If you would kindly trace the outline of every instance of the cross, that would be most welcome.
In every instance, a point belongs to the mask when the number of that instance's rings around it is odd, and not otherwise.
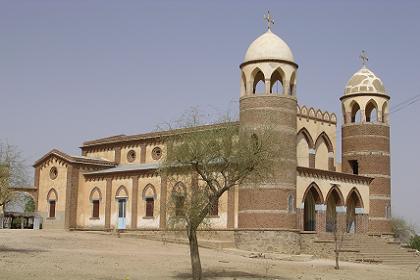
[[[271,26],[271,24],[274,24],[274,21],[270,14],[269,10],[267,13],[267,15],[264,15],[264,18],[267,22],[268,30],[270,30]]]
[[[363,49],[361,53],[360,55],[361,56],[359,56],[362,61],[362,65],[365,66],[368,60],[368,58],[367,54]]]

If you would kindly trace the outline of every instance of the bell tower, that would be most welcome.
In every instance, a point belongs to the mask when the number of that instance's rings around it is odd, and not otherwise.
[[[387,233],[391,232],[390,218],[391,218],[391,187],[390,154],[389,96],[386,92],[382,82],[371,70],[366,67],[367,57],[363,50],[361,57],[363,64],[362,68],[351,77],[346,86],[344,94],[341,98],[344,123],[342,127],[342,172],[374,177],[369,189],[369,214],[369,232],[376,233]]]
[[[279,158],[274,162],[275,168],[275,177],[272,183],[256,186],[242,184],[239,189],[238,216],[238,228],[275,228],[296,229],[295,199],[296,195],[296,170],[297,166],[296,147],[297,121],[296,74],[298,66],[294,61],[293,53],[285,42],[271,31],[271,25],[274,23],[269,13],[265,17],[268,24],[267,31],[250,44],[243,62],[240,66],[241,71],[240,114],[240,130],[255,131],[264,126],[270,126],[275,134],[273,146],[281,152]]]

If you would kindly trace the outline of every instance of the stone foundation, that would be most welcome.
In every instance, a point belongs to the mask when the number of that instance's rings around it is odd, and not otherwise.
[[[236,231],[234,235],[236,248],[245,250],[261,252],[272,252],[288,254],[298,254],[301,252],[300,239],[300,233],[293,231],[269,230],[242,230]]]

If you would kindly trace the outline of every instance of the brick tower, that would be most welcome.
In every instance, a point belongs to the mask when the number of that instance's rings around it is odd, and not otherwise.
[[[344,119],[344,123],[342,127],[342,168],[343,172],[368,176],[374,178],[369,189],[369,214],[369,224],[368,231],[374,233],[387,233],[391,231],[390,221],[391,215],[391,189],[390,156],[390,129],[388,116],[389,114],[389,96],[386,92],[382,82],[374,73],[365,66],[366,57],[362,54],[363,63],[363,67],[353,75],[347,84],[344,94],[341,98]]]
[[[241,185],[239,189],[238,216],[238,228],[275,228],[296,229],[296,215],[294,209],[294,203],[296,195],[296,174],[297,160],[296,156],[297,112],[297,102],[295,91],[297,65],[294,61],[293,55],[287,44],[269,29],[265,33],[252,42],[246,53],[244,61],[240,66],[241,74],[240,121],[240,130],[257,130],[266,124],[272,127],[276,136],[273,145],[281,151],[279,159],[273,163],[276,167],[275,179],[272,183],[257,186]]]

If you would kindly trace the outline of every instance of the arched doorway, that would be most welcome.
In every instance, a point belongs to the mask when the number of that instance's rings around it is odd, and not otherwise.
[[[362,203],[362,201],[359,193],[356,189],[352,189],[349,194],[347,200],[347,205],[346,203],[347,208],[346,217],[346,232],[351,233],[355,233],[356,231],[357,225],[356,212],[356,208],[363,208]]]
[[[316,204],[321,204],[322,202],[322,198],[321,193],[317,185],[315,184],[311,184],[307,190],[304,196],[304,209],[303,222],[304,230],[307,231],[315,231],[316,229]]]
[[[342,206],[343,204],[343,198],[341,193],[335,185],[329,192],[327,196],[326,203],[327,207],[326,216],[326,231],[328,232],[332,232],[336,229],[337,223],[337,206]]]

